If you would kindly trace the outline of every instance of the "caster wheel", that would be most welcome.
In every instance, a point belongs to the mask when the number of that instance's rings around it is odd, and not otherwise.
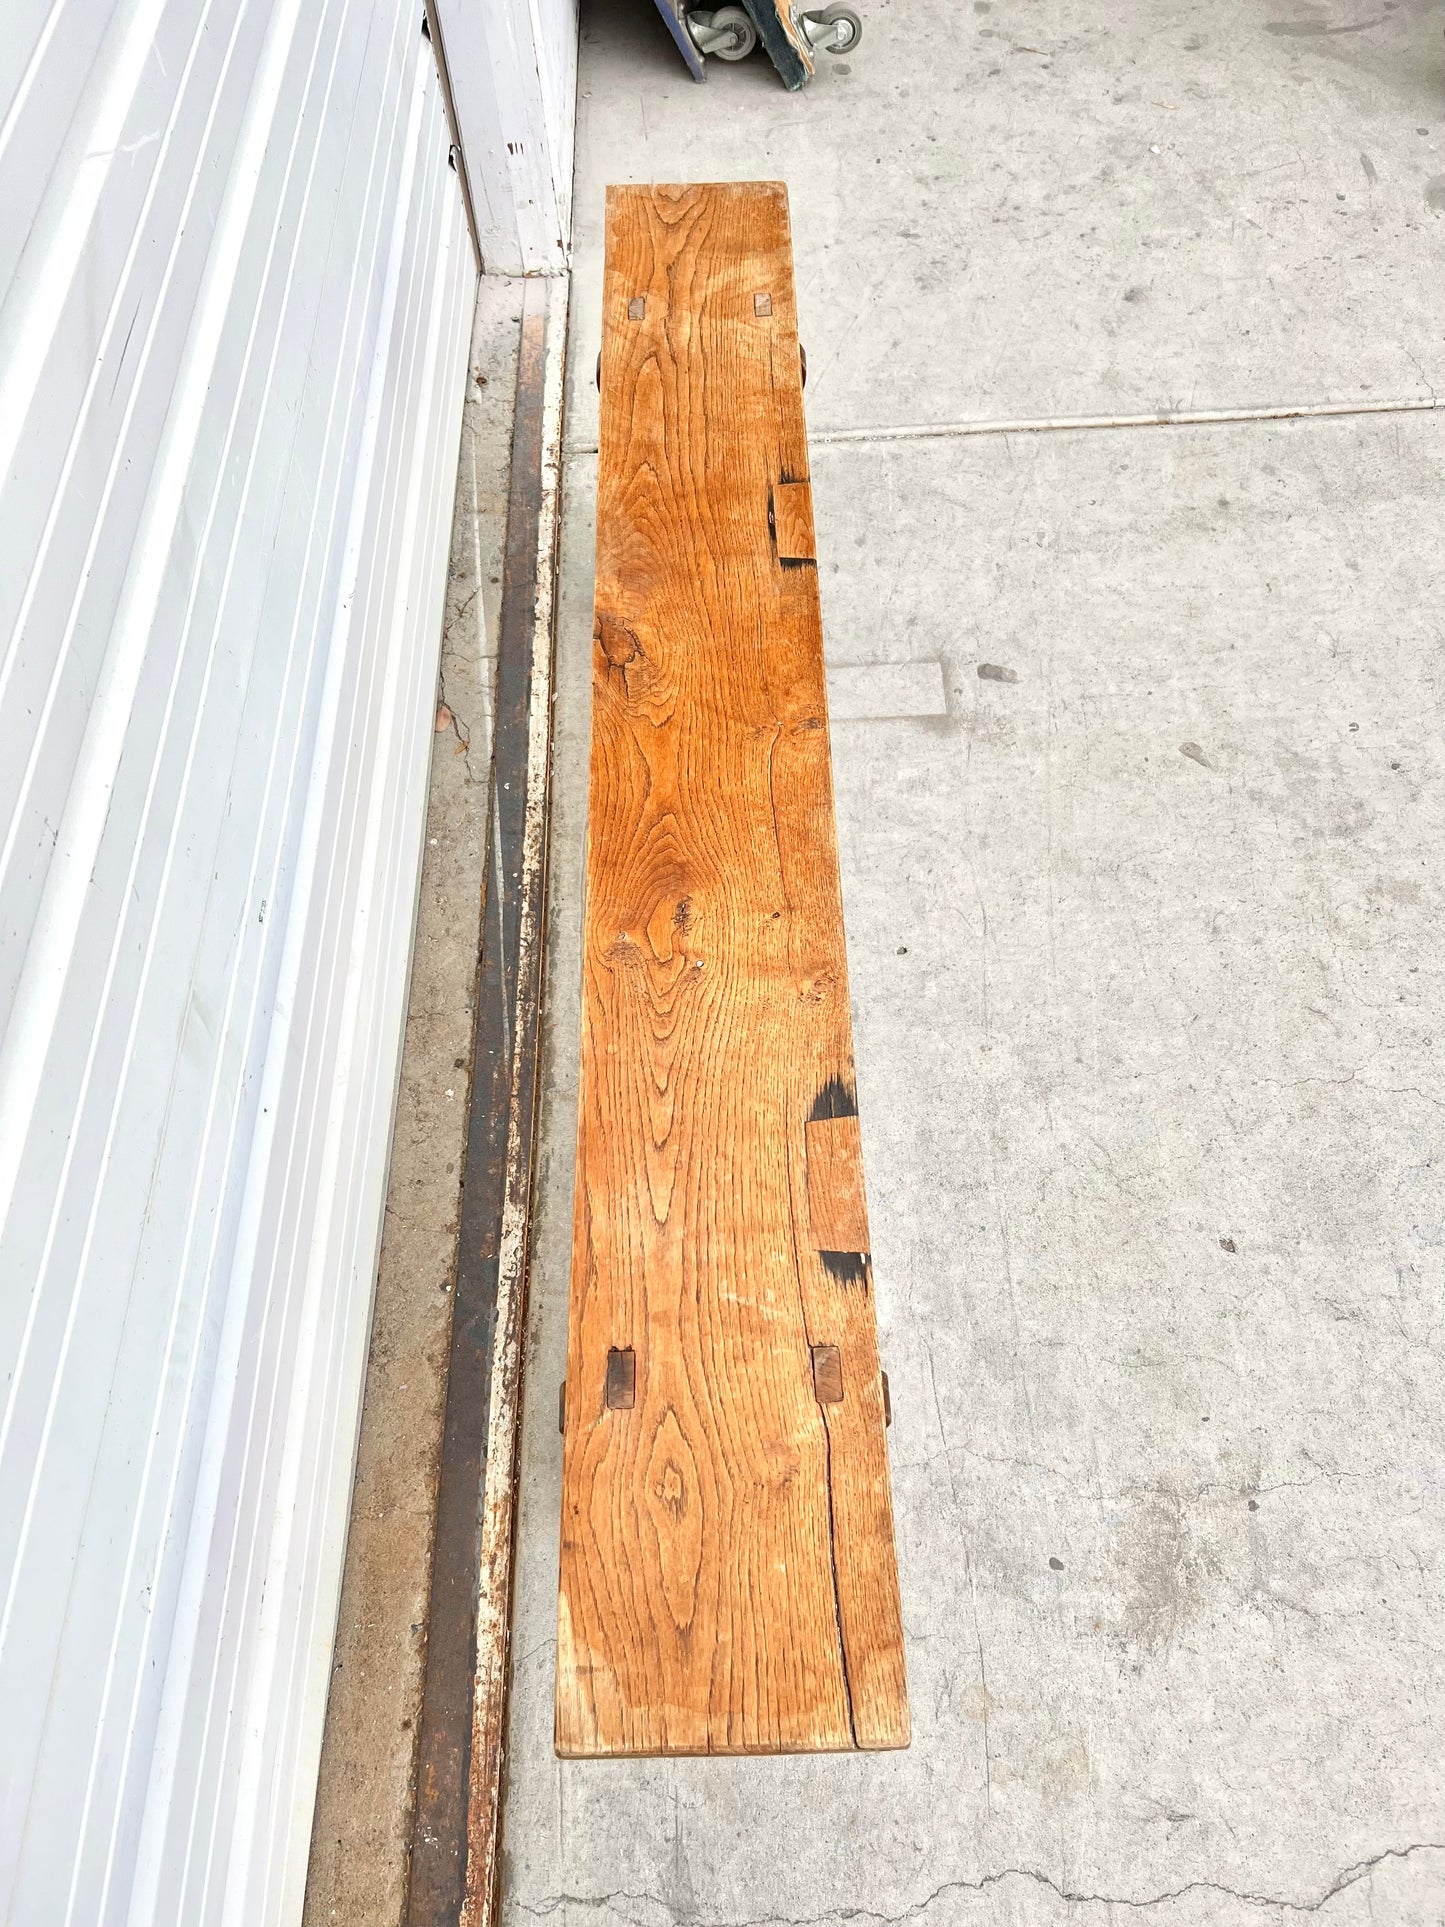
[[[810,34],[814,47],[824,49],[836,56],[853,52],[862,39],[862,19],[850,5],[832,4],[820,13],[810,13],[806,18],[817,25]]]
[[[602,358],[600,349],[599,349],[596,362],[595,376],[596,384],[599,394],[601,389],[601,376]]]
[[[757,42],[757,32],[752,20],[741,5],[730,4],[717,9],[712,16],[711,25],[714,35],[727,36],[714,43],[708,50],[713,56],[726,61],[737,61],[745,58],[753,52]]]
[[[800,342],[799,346],[801,373],[801,387],[806,388],[807,378],[807,360],[806,351]]]

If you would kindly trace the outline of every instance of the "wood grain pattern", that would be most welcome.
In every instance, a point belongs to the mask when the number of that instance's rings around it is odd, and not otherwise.
[[[815,1249],[830,1254],[866,1254],[870,1247],[863,1174],[861,1138],[857,1114],[809,1120],[806,1126],[806,1156],[809,1221]]]
[[[845,1394],[840,1350],[835,1345],[814,1345],[811,1349],[815,1395],[820,1404],[833,1404],[841,1402]]]
[[[815,564],[779,556],[774,503],[781,487],[813,553],[786,193],[780,184],[609,189],[602,365],[593,710],[577,1175],[565,1422],[555,1742],[564,1756],[760,1752],[905,1746],[909,1728],[881,1384],[866,1237],[845,1267],[824,1262],[809,1220],[807,1121],[856,1112]],[[635,1404],[611,1410],[605,1395],[609,1353],[635,1352]],[[819,1404],[813,1346],[837,1349],[839,1398]]]
[[[816,557],[810,486],[804,482],[784,482],[779,483],[773,493],[773,508],[775,543],[779,559],[783,561],[814,561]]]

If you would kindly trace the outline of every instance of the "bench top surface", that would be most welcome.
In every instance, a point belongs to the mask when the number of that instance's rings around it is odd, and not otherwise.
[[[777,183],[609,190],[601,373],[593,707],[576,1195],[565,1416],[556,1737],[563,1755],[774,1752],[906,1745],[909,1719],[853,1064],[812,513],[786,193]]]

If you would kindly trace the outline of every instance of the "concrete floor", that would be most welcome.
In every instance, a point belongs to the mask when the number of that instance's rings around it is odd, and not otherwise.
[[[350,1527],[307,1884],[305,1927],[398,1927],[404,1915],[439,1456],[444,1412],[486,841],[492,716],[521,306],[520,283],[491,277],[479,289],[463,423],[415,953]]]
[[[1433,6],[1141,1],[1093,10],[1055,0],[866,0],[863,47],[790,97],[759,58],[691,86],[645,0],[607,0],[584,15],[569,440],[595,441],[602,190],[607,181],[779,176],[790,182],[812,428],[878,431],[813,453],[857,1051],[915,1725],[910,1752],[876,1757],[559,1764],[551,1747],[562,1373],[572,1184],[595,462],[573,454],[565,508],[540,1219],[535,1229],[504,1889],[507,1921],[587,1927],[908,1921],[927,1927],[1270,1927],[1308,1913],[1335,1927],[1445,1920],[1445,1681],[1442,1677],[1442,904],[1445,772],[1440,721],[1445,418],[1414,412],[1224,426],[896,439],[900,424],[1428,396],[1445,382],[1445,41]]]

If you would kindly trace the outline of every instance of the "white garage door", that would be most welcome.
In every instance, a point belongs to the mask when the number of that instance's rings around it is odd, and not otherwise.
[[[281,1922],[298,1917],[347,1510],[415,903],[450,511],[475,272],[420,0],[40,0],[8,10],[0,53],[0,1424],[0,1920],[24,1927]]]

